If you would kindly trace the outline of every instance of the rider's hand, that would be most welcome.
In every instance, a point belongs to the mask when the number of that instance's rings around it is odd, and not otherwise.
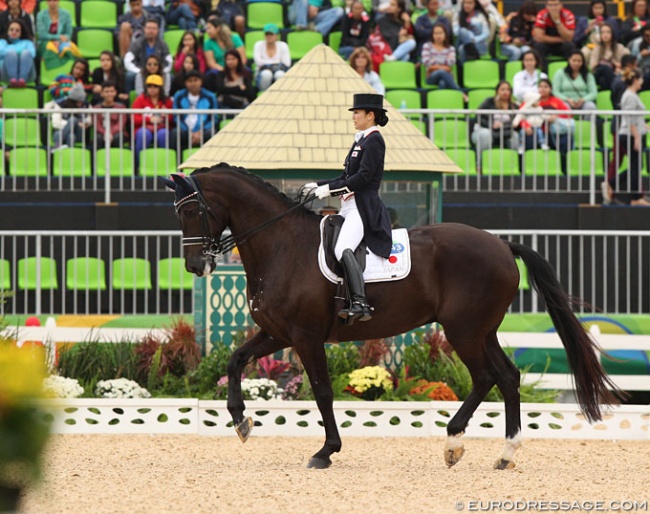
[[[314,192],[318,188],[318,184],[315,182],[311,182],[302,186],[301,189],[300,194],[305,197]]]
[[[329,186],[328,184],[324,184],[326,185],[318,186],[314,191],[315,195],[320,199],[323,199],[330,196],[331,195],[330,191]]]

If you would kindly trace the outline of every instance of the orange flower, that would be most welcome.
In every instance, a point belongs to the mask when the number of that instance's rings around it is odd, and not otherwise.
[[[417,383],[417,386],[410,390],[410,394],[415,395],[426,394],[429,399],[439,401],[458,401],[458,398],[452,389],[443,382],[429,382],[425,380],[422,380]]]

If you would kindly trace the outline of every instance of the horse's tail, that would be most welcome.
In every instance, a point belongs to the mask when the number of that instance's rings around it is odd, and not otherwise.
[[[619,403],[619,398],[624,398],[625,394],[616,387],[603,368],[595,351],[600,351],[597,345],[586,331],[571,309],[571,305],[578,302],[566,293],[557,278],[554,270],[548,261],[531,248],[517,243],[507,242],[513,254],[520,257],[527,267],[529,279],[537,292],[543,299],[550,316],[566,351],[570,368],[573,374],[579,404],[583,413],[591,423],[601,419],[601,404],[615,405]]]

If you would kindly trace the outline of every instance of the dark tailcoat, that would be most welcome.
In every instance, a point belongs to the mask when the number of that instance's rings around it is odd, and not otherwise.
[[[319,185],[329,184],[330,191],[333,196],[339,196],[353,192],[364,229],[364,240],[372,252],[385,258],[389,258],[392,245],[392,240],[390,219],[387,209],[378,194],[384,170],[385,144],[383,137],[378,130],[374,130],[353,144],[345,160],[345,169],[342,175],[336,179],[318,181]]]

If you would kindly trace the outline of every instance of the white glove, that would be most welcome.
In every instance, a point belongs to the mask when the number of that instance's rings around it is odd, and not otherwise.
[[[306,184],[301,187],[301,195],[305,197],[312,193],[316,189],[318,188],[318,184],[315,182],[311,182]]]
[[[319,186],[313,191],[317,198],[322,199],[331,196],[330,190],[328,184],[324,184],[326,185]]]

